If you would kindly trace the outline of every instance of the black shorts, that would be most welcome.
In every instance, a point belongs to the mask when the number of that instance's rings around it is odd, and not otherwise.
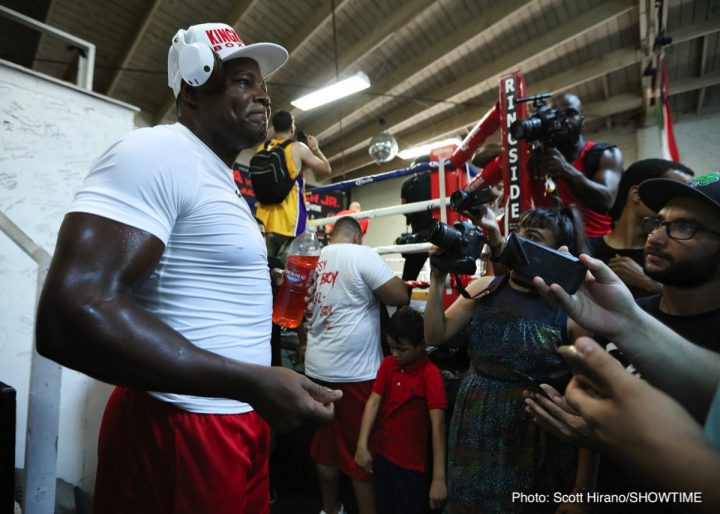
[[[429,505],[429,498],[430,478],[427,474],[402,467],[388,461],[380,455],[376,454],[373,461],[373,472],[378,510],[378,514],[424,514],[430,512]]]

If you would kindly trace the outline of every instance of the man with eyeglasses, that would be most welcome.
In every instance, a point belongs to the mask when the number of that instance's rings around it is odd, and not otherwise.
[[[638,304],[655,317],[692,342],[720,353],[720,253],[720,171],[700,176],[689,184],[667,179],[654,179],[643,182],[639,187],[640,200],[658,215],[643,220],[644,231],[648,233],[645,249],[645,274],[663,284],[662,293],[637,300]]]
[[[592,256],[605,262],[620,278],[628,287],[636,299],[662,292],[662,284],[648,277],[643,270],[645,256],[644,249],[647,237],[647,231],[643,230],[643,218],[656,215],[640,199],[638,192],[639,185],[648,179],[664,178],[689,183],[694,175],[693,171],[682,164],[667,160],[654,158],[640,160],[633,163],[622,174],[615,203],[609,212],[614,222],[612,232],[587,240]]]
[[[640,201],[656,215],[643,219],[643,229],[646,234],[644,270],[646,274],[663,285],[663,293],[635,300],[645,311],[692,343],[715,352],[720,352],[720,171],[699,177],[690,184],[669,178],[648,179],[639,184],[638,192]],[[611,458],[603,455],[599,465],[596,491],[602,494],[615,494],[652,491],[636,473],[629,472]],[[657,381],[658,372],[651,367],[647,356],[655,353],[664,356],[668,348],[662,341],[643,356],[642,348],[635,348],[625,356],[614,343],[602,338],[606,350],[633,372],[637,372],[630,362],[635,362],[651,383]],[[593,513],[634,514],[675,512],[675,506],[641,502],[624,504],[616,503],[594,504]],[[558,419],[565,419],[560,424],[567,423],[568,416],[559,415]],[[698,367],[697,374],[705,373]],[[699,423],[706,421],[697,417]],[[707,376],[698,376],[704,381]],[[588,309],[586,315],[594,311]]]
[[[690,183],[667,177],[646,180],[640,183],[637,192],[646,213],[657,213],[642,219],[642,230],[646,234],[644,270],[649,277],[662,284],[662,293],[635,299],[638,305],[655,318],[694,344],[715,352],[720,352],[720,171],[699,177]],[[597,490],[608,494],[647,490],[638,478],[604,455],[599,465]],[[610,504],[593,509],[601,514],[605,512],[642,514],[646,512],[656,514],[675,511],[671,507],[652,504]],[[606,350],[633,372],[637,374],[631,357],[622,354],[614,342],[606,342]]]

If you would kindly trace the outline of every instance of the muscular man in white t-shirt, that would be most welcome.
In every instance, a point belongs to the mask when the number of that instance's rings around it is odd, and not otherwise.
[[[339,472],[351,477],[360,514],[374,513],[374,501],[373,486],[370,475],[355,462],[354,457],[364,407],[383,357],[380,342],[380,302],[396,306],[407,304],[409,300],[409,287],[398,278],[377,253],[367,246],[362,246],[362,227],[353,217],[343,217],[334,225],[329,245],[322,250],[317,267],[317,287],[313,298],[305,362],[306,375],[330,387],[343,391],[343,398],[336,403],[336,417],[332,424],[316,429],[310,452],[317,465],[323,504],[323,513],[334,514],[343,511],[337,496]]]
[[[233,183],[231,166],[239,152],[266,139],[270,101],[263,78],[283,64],[288,52],[276,45],[263,43],[246,46],[230,26],[204,23],[175,34],[168,58],[168,80],[177,100],[179,124],[137,130],[112,146],[96,161],[63,222],[37,313],[37,347],[43,355],[98,379],[117,385],[106,407],[100,435],[94,512],[147,514],[193,512],[269,514],[268,456],[269,424],[286,429],[305,421],[330,422],[338,393],[322,387],[286,368],[269,367],[272,297],[265,245],[253,216]]]

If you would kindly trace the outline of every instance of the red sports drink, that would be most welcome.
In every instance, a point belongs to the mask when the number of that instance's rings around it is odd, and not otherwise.
[[[303,318],[305,307],[305,296],[309,279],[318,262],[321,246],[314,231],[306,231],[295,239],[291,245],[287,259],[283,282],[279,290],[274,297],[272,322],[276,324],[288,328],[295,328],[299,326]]]

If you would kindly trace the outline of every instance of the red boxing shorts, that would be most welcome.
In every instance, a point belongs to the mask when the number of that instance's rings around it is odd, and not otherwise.
[[[373,380],[360,382],[350,383],[332,383],[318,382],[333,389],[337,389],[343,392],[342,398],[334,404],[334,421],[329,425],[323,425],[318,427],[315,432],[309,453],[316,463],[336,467],[342,472],[354,480],[365,481],[372,481],[372,476],[360,467],[354,459],[364,407],[372,391]]]
[[[268,464],[270,433],[267,423],[255,412],[232,415],[211,415],[186,412],[139,391],[116,387],[109,399],[103,418],[99,438],[98,463],[93,510],[94,514],[195,514],[202,513],[225,514],[270,514]]]

